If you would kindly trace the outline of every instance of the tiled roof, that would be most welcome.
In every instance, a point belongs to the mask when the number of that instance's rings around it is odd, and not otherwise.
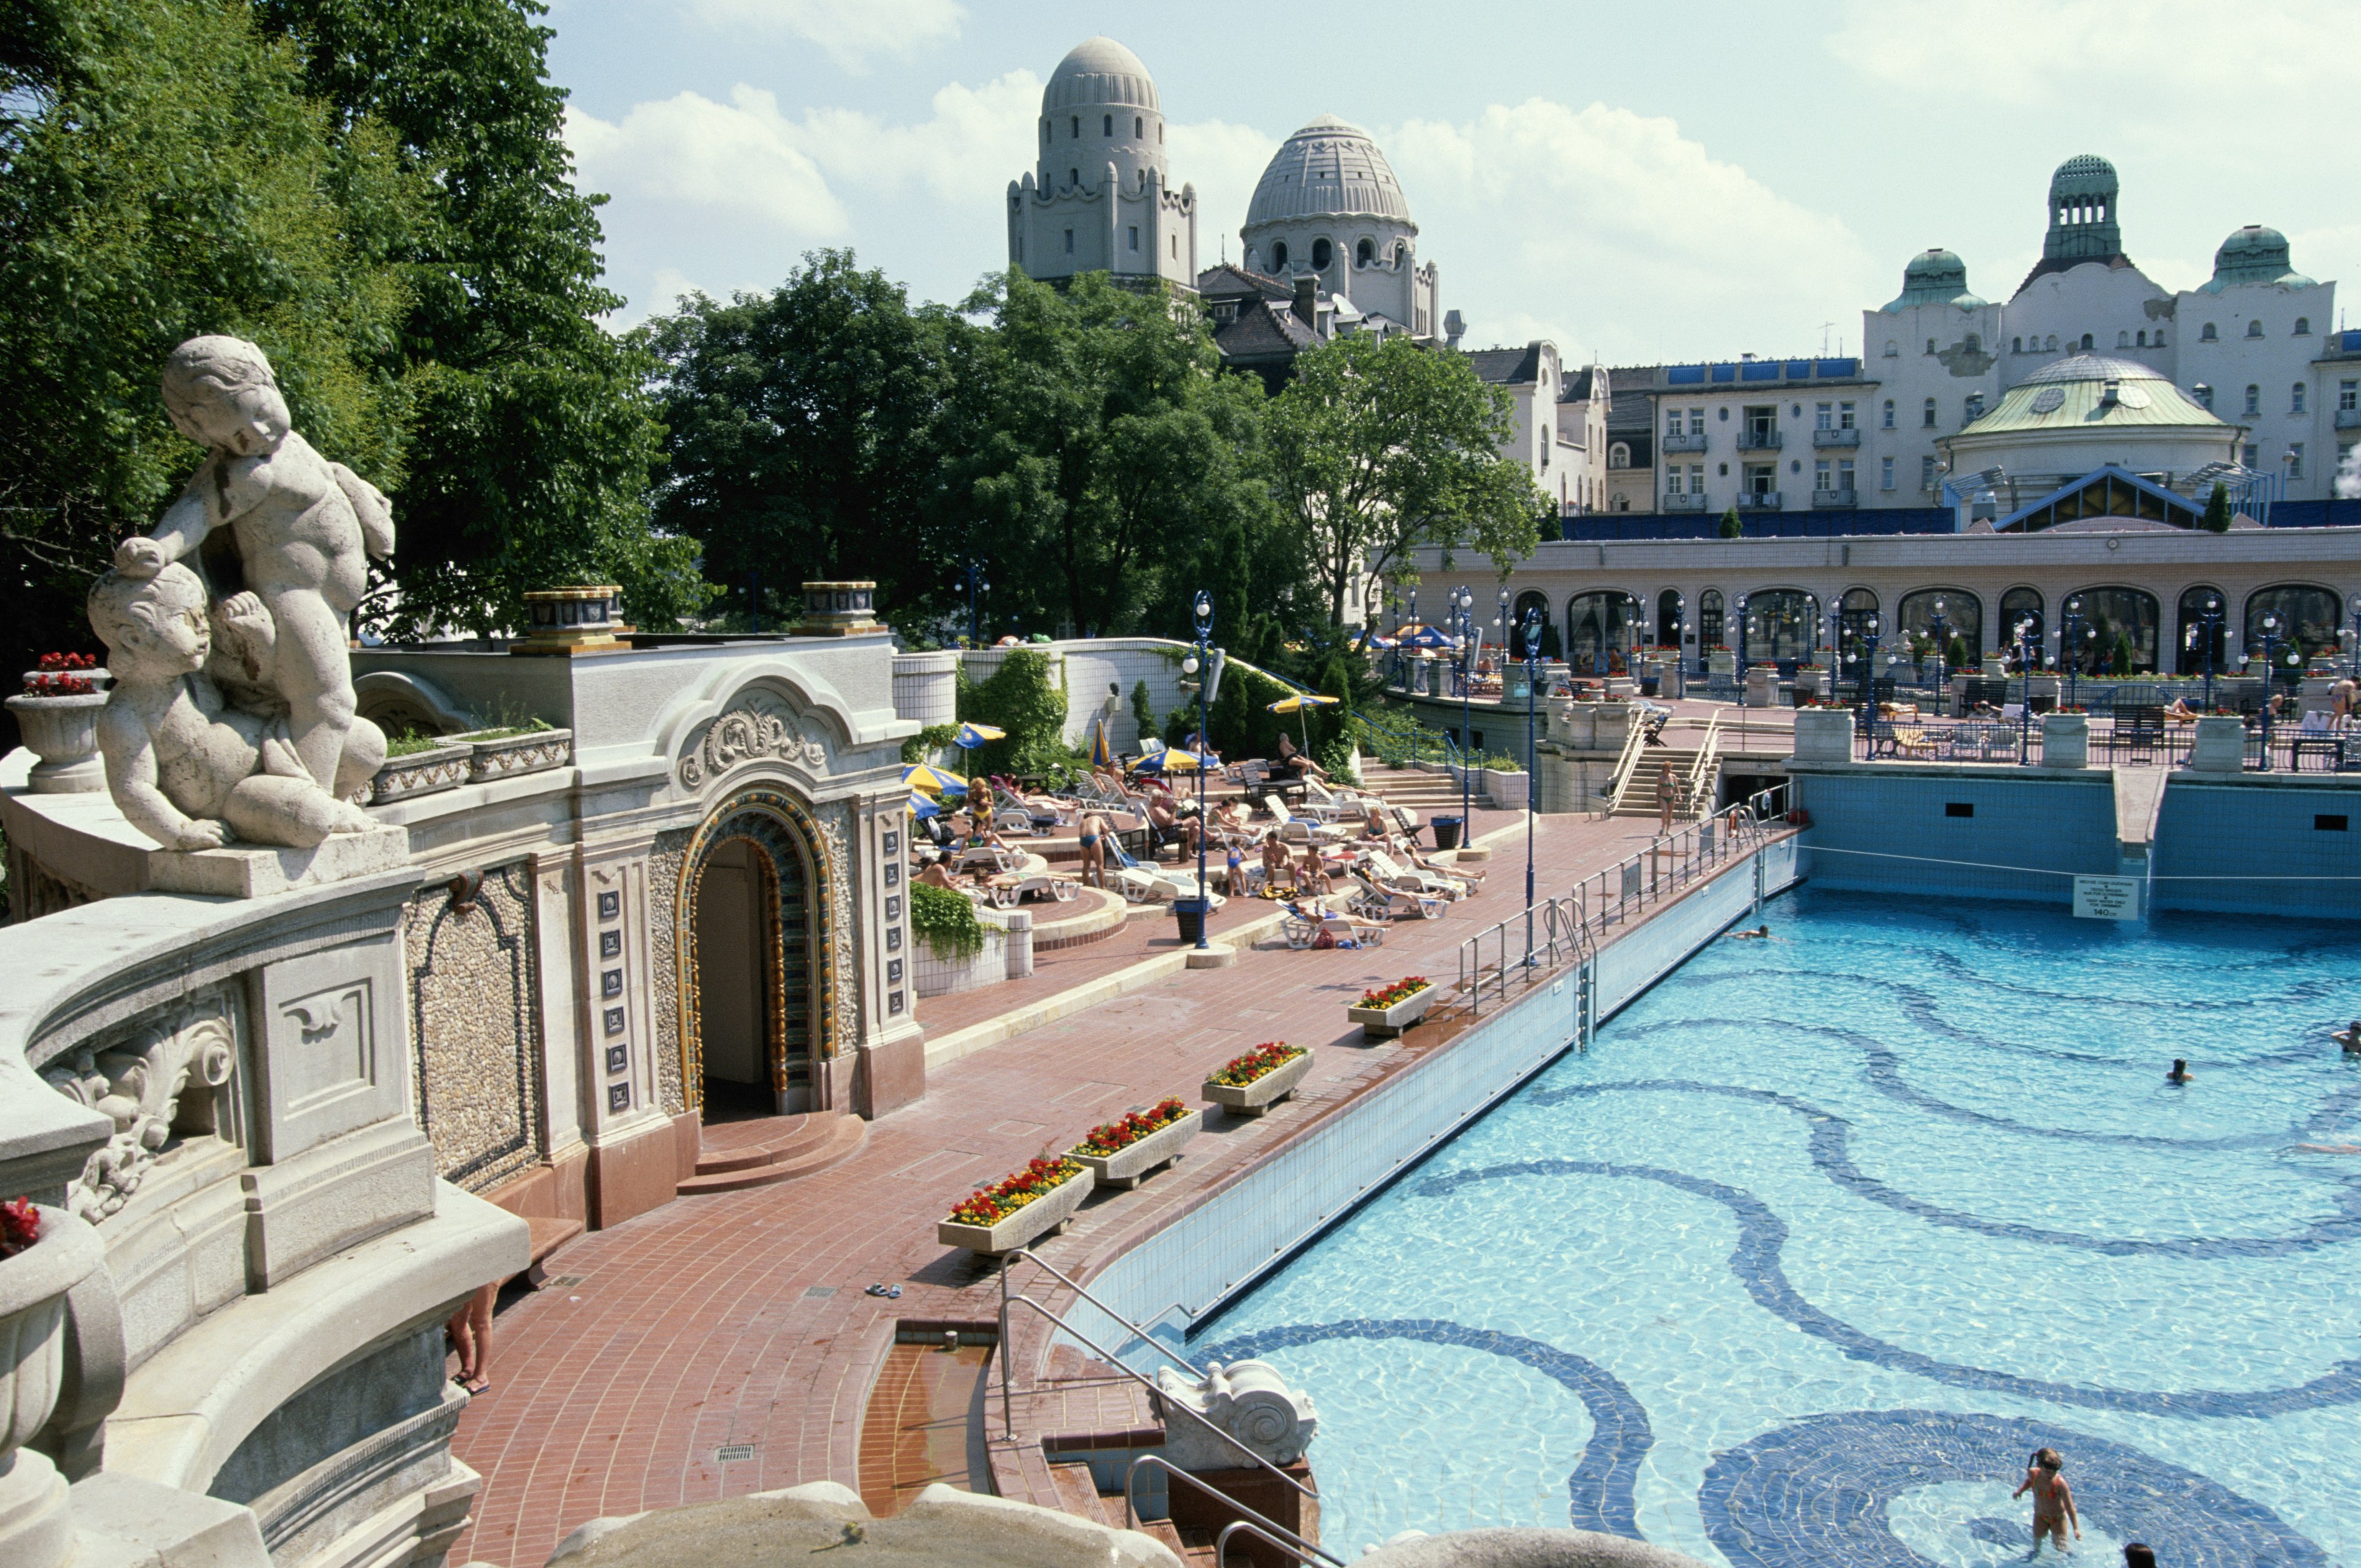
[[[1317,342],[1312,333],[1290,310],[1273,302],[1249,303],[1242,305],[1233,320],[1217,324],[1213,335],[1216,347],[1225,359],[1248,360],[1297,354],[1309,350]]]
[[[1541,343],[1537,340],[1518,348],[1496,348],[1466,352],[1466,356],[1481,380],[1497,384],[1516,385],[1536,382],[1539,375]]]
[[[1229,298],[1258,295],[1263,298],[1282,301],[1291,300],[1292,287],[1287,280],[1248,269],[1235,264],[1223,263],[1199,273],[1197,286],[1200,296],[1205,298]]]
[[[1563,380],[1560,402],[1567,402],[1587,400],[1594,396],[1594,378],[1605,373],[1596,367],[1584,367],[1567,375]]]

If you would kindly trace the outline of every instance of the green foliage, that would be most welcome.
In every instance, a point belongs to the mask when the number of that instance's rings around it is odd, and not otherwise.
[[[562,133],[565,93],[546,79],[546,29],[536,0],[255,0],[256,15],[299,50],[313,90],[346,125],[383,126],[433,192],[427,223],[408,235],[401,255],[413,286],[411,306],[389,351],[417,388],[407,479],[396,494],[398,609],[388,596],[373,605],[390,636],[418,637],[445,623],[487,631],[522,625],[522,591],[565,583],[617,582],[634,624],[662,630],[706,602],[691,541],[662,537],[649,526],[648,476],[662,461],[661,429],[642,384],[651,362],[598,323],[623,302],[600,285],[598,196],[577,193]]]
[[[25,652],[89,646],[82,597],[123,535],[147,531],[201,454],[169,424],[157,392],[159,367],[175,344],[203,332],[252,338],[269,355],[297,426],[319,449],[390,490],[399,490],[416,384],[397,350],[414,287],[400,262],[426,214],[428,182],[399,159],[393,138],[375,121],[342,122],[309,99],[294,51],[261,37],[243,5],[203,0],[44,0],[0,21],[0,349],[10,367],[8,396],[0,400],[0,539],[7,546],[11,635]]]
[[[949,745],[958,731],[958,726],[951,724],[939,724],[924,728],[918,734],[906,739],[901,747],[901,761],[906,767],[925,762],[928,756]]]
[[[2118,631],[2114,639],[2111,646],[2110,660],[2112,673],[2120,675],[2128,675],[2136,670],[2136,651],[2130,637],[2125,633]]]
[[[1733,506],[1726,510],[1719,521],[1719,537],[1727,539],[1741,538],[1744,531],[1741,518],[1737,508]]]
[[[2218,480],[2212,488],[2201,524],[2205,530],[2215,532],[2226,532],[2230,528],[2232,510],[2226,486]]]
[[[1503,752],[1494,752],[1486,756],[1480,763],[1484,770],[1509,773],[1521,772],[1522,762],[1513,755]]]
[[[942,515],[939,447],[950,335],[972,330],[938,306],[911,307],[902,287],[839,249],[810,253],[780,287],[766,294],[737,293],[725,304],[698,292],[638,330],[633,340],[653,356],[671,465],[659,488],[655,515],[665,531],[699,541],[706,572],[733,606],[744,604],[758,575],[767,603],[809,579],[876,581],[886,615],[913,627],[950,611],[964,595],[941,568],[962,558],[959,532],[930,521]]]
[[[1479,379],[1464,356],[1422,349],[1406,338],[1356,334],[1332,340],[1297,359],[1294,378],[1271,403],[1268,423],[1274,487],[1326,601],[1328,623],[1340,623],[1348,590],[1357,579],[1368,602],[1377,602],[1378,582],[1422,545],[1441,546],[1447,567],[1453,548],[1471,547],[1488,554],[1502,571],[1538,547],[1542,500],[1523,466],[1500,455],[1511,429],[1509,395]]]
[[[914,934],[941,958],[968,957],[981,950],[984,936],[972,902],[962,893],[916,881],[910,884],[910,919]]]
[[[1143,679],[1136,684],[1130,696],[1130,707],[1142,740],[1149,739],[1162,739],[1154,713],[1152,697],[1147,682]]]
[[[1009,649],[997,670],[982,684],[971,681],[962,661],[959,680],[957,710],[961,720],[990,725],[1006,730],[1005,739],[985,744],[970,754],[969,773],[1038,774],[1071,764],[1075,756],[1061,738],[1068,711],[1068,693],[1051,678],[1049,655],[1032,648]]]

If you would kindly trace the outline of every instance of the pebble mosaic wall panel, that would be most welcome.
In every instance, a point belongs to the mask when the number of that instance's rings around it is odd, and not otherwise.
[[[542,1038],[530,867],[521,862],[421,889],[405,920],[413,1053],[412,1098],[416,1118],[434,1147],[438,1174],[468,1190],[485,1190],[533,1162],[544,1152],[546,1124],[543,1102]]]

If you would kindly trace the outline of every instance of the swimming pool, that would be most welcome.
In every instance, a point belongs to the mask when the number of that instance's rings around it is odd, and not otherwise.
[[[1323,1492],[1323,1538],[1344,1557],[1400,1530],[1574,1522],[1751,1568],[2010,1562],[2026,1550],[2028,1507],[2008,1499],[2031,1448],[2059,1447],[2082,1511],[2088,1560],[2114,1563],[2121,1541],[2147,1539],[2169,1565],[2361,1562],[2361,1157],[2297,1148],[2361,1142],[2361,1069],[2328,1036],[2361,1011],[2361,928],[2193,917],[2121,927],[2032,907],[1802,890],[1770,907],[1774,942],[1717,941],[1600,1030],[1589,1054],[1557,1062],[1198,1333],[1197,1358],[1263,1357],[1312,1391],[1322,1424],[1311,1455]],[[2163,1082],[2171,1058],[2190,1058],[2192,1084]]]

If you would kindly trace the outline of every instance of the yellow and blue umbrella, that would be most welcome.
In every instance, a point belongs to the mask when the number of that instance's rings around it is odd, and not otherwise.
[[[959,775],[922,763],[905,768],[901,781],[917,793],[954,796],[963,795],[967,788],[967,781]]]
[[[1095,724],[1089,757],[1093,769],[1111,769],[1114,765],[1114,758],[1105,719],[1102,718]]]
[[[1182,748],[1168,746],[1163,750],[1142,759],[1136,771],[1143,773],[1191,772],[1210,765],[1208,760],[1197,753]]]
[[[1340,698],[1323,694],[1305,692],[1296,694],[1268,705],[1268,711],[1280,714],[1295,712],[1305,716],[1302,720],[1303,744],[1307,753],[1310,749],[1308,735],[1308,709],[1314,707],[1334,706],[1341,702]]]
[[[1005,739],[1006,731],[995,727],[968,722],[961,725],[953,739],[953,744],[964,750],[972,750],[991,742]]]
[[[941,807],[938,803],[922,795],[914,792],[909,798],[909,809],[915,818],[922,819],[940,815]]]

